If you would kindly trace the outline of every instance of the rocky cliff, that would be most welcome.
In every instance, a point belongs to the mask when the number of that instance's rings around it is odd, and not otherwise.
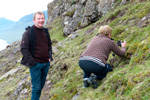
[[[150,89],[149,85],[150,79],[150,50],[149,52],[150,44],[150,34],[149,36],[150,28],[150,4],[149,0],[54,0],[52,3],[48,4],[48,18],[46,26],[48,28],[53,42],[53,50],[54,60],[51,64],[45,87],[42,92],[41,100],[149,100],[150,96]],[[91,40],[97,33],[98,30],[101,25],[110,25],[113,29],[112,37],[115,41],[120,40],[126,40],[128,45],[127,46],[127,52],[125,57],[121,58],[115,55],[115,56],[110,55],[108,62],[113,66],[113,72],[108,73],[106,78],[99,82],[99,87],[93,90],[92,87],[87,88],[83,88],[82,77],[83,73],[78,64],[78,60],[80,56],[80,54],[84,51]],[[0,98],[2,100],[30,100],[31,92],[31,79],[29,74],[29,69],[20,64],[21,54],[19,44],[21,43],[16,41],[11,45],[4,50],[0,52],[0,91],[1,89]]]
[[[64,34],[67,35],[71,34],[76,30],[80,28],[86,27],[87,26],[95,22],[101,18],[103,16],[109,11],[116,8],[119,5],[124,5],[131,2],[131,0],[112,0],[54,0],[52,3],[48,4],[48,12],[49,18],[47,22],[48,25],[52,23],[58,16],[61,16],[62,21],[63,29]]]

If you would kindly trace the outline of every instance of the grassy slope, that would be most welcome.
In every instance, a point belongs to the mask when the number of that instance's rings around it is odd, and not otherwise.
[[[144,28],[138,28],[137,23],[145,16],[149,13],[150,6],[150,2],[144,2],[142,3],[134,3],[126,5],[111,11],[97,22],[85,28],[78,31],[78,37],[73,40],[64,41],[64,47],[59,47],[60,53],[54,54],[55,60],[51,63],[52,68],[48,78],[53,84],[53,88],[49,92],[51,96],[51,100],[71,100],[75,95],[78,96],[78,100],[121,100],[119,99],[126,100],[132,99],[139,100],[148,100],[150,97],[150,89],[149,85],[150,79],[149,80],[150,73],[149,67],[150,65],[149,61],[150,56],[149,53],[150,43],[149,45],[150,39],[149,33],[150,29],[150,25]],[[116,62],[110,62],[115,66],[114,71],[108,74],[107,77],[100,82],[100,86],[94,90],[90,87],[86,89],[82,88],[83,83],[82,82],[82,77],[83,73],[78,64],[78,60],[80,55],[86,48],[86,47],[90,41],[97,33],[99,26],[104,24],[110,25],[113,29],[113,35],[112,37],[116,40],[126,40],[128,44],[127,49],[126,58],[121,58],[116,56],[114,57],[110,55],[110,61],[114,60]],[[92,31],[85,35],[88,30]],[[56,25],[52,26],[52,31],[55,26]],[[51,34],[57,34],[57,31]]]
[[[58,47],[59,50],[60,51],[54,54],[54,60],[51,64],[52,68],[51,67],[49,73],[47,81],[50,81],[51,89],[43,90],[41,100],[45,100],[43,98],[47,96],[52,98],[49,100],[71,100],[75,95],[78,97],[77,100],[127,100],[131,99],[136,100],[148,100],[150,97],[150,78],[149,80],[150,74],[150,59],[149,61],[150,56],[150,52],[149,50],[150,46],[149,41],[150,43],[150,34],[149,36],[150,29],[150,25],[146,27],[142,28],[138,28],[137,23],[145,16],[149,13],[150,6],[150,2],[145,2],[141,3],[134,3],[126,5],[111,11],[106,15],[98,21],[87,27],[78,31],[78,37],[72,40],[71,39],[65,40],[66,38],[63,37],[63,29],[60,24],[61,22],[59,17],[52,25],[49,25],[51,37],[53,41],[62,41]],[[91,40],[97,33],[100,26],[105,24],[110,25],[113,29],[112,37],[116,40],[126,40],[128,44],[127,49],[126,57],[122,58],[115,56],[110,55],[109,62],[114,65],[114,71],[108,74],[106,78],[101,81],[99,87],[93,91],[92,87],[86,88],[82,88],[83,85],[82,80],[83,73],[78,64],[78,61],[81,53],[84,51]],[[9,61],[13,62],[3,68],[0,69],[1,73],[0,76],[4,74],[5,70],[10,70],[12,66],[12,68],[16,68],[19,66],[18,72],[5,78],[0,81],[0,91],[1,89],[0,98],[2,100],[15,100],[19,97],[13,95],[20,81],[24,78],[26,74],[29,74],[29,69],[23,66],[17,61]],[[29,75],[26,80],[27,84],[25,84],[23,88],[27,88],[28,90],[27,94],[22,96],[22,100],[30,100],[31,91],[31,87],[29,85],[31,79]],[[0,63],[6,62],[8,61],[7,56],[0,55]],[[16,59],[20,59],[20,53],[16,55]],[[56,43],[52,44],[56,46]],[[10,53],[8,49],[8,55]]]

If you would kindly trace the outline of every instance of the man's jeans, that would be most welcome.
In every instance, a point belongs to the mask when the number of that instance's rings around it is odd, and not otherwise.
[[[31,100],[39,100],[41,93],[42,89],[44,86],[48,72],[50,64],[50,62],[46,63],[37,63],[36,65],[31,67],[30,70],[31,79],[32,85],[32,93]]]

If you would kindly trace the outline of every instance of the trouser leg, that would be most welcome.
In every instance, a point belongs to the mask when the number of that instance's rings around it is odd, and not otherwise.
[[[99,80],[104,79],[102,78],[106,77],[107,72],[103,73],[104,69],[105,68],[96,63],[91,61],[85,60],[79,60],[79,64],[80,68],[84,71],[84,78],[86,78],[90,77],[91,73],[95,73],[93,74],[97,76],[95,77]]]
[[[44,87],[46,79],[50,65],[50,62],[46,63],[45,63],[41,71],[42,72],[41,77],[41,89]]]
[[[87,63],[83,60],[80,60],[79,63],[80,68],[83,70],[84,74],[83,73],[83,78],[89,78],[91,74],[92,73],[88,71],[88,67],[84,64]]]
[[[91,73],[84,71],[82,72],[84,72],[83,77],[84,78],[89,78],[91,74]]]
[[[31,69],[30,67],[30,71],[32,86],[32,93],[31,100],[39,100],[41,93],[41,65],[42,64],[38,63],[34,66],[33,65]]]

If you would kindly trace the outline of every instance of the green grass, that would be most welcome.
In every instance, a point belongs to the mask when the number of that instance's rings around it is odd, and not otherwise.
[[[132,99],[136,99],[140,98],[140,100],[146,100],[150,97],[149,92],[150,92],[148,87],[147,87],[148,83],[150,80],[148,79],[149,75],[149,60],[148,60],[150,56],[149,53],[149,47],[150,47],[149,43],[150,39],[149,34],[150,27],[141,28],[141,29],[137,27],[135,23],[133,26],[133,22],[136,23],[142,18],[148,14],[148,11],[150,7],[150,3],[148,2],[142,2],[144,3],[140,3],[133,5],[134,4],[129,4],[121,7],[121,8],[113,11],[102,18],[97,22],[95,23],[103,23],[103,21],[110,18],[115,17],[110,23],[106,23],[109,25],[113,28],[112,38],[116,39],[115,40],[115,41],[120,40],[126,40],[127,42],[127,50],[126,57],[124,58],[110,56],[109,60],[114,59],[115,57],[116,61],[112,64],[115,66],[114,71],[108,74],[106,78],[101,81],[99,86],[98,89],[93,90],[92,87],[86,88],[88,89],[83,88],[82,77],[83,73],[78,64],[78,62],[80,55],[86,48],[86,47],[94,36],[97,34],[98,29],[93,33],[86,34],[84,33],[94,25],[91,25],[79,31],[78,34],[79,36],[73,40],[69,40],[69,42],[64,42],[65,46],[65,48],[60,49],[59,53],[63,52],[61,56],[56,56],[56,61],[58,61],[57,63],[53,62],[52,64],[53,68],[52,69],[56,74],[57,78],[53,77],[57,80],[52,79],[55,84],[51,90],[50,89],[50,94],[57,96],[52,100],[57,100],[61,98],[62,100],[71,99],[77,94],[79,94],[78,98],[77,100],[118,100],[123,99],[127,100]],[[120,17],[117,17],[119,13],[119,9],[121,12],[123,10],[126,9],[126,11],[124,15]],[[68,69],[64,71],[61,68],[64,63],[68,65]],[[95,27],[98,28],[100,27]]]
[[[62,41],[66,38],[65,37],[63,33],[63,27],[61,25],[61,20],[62,19],[58,18],[50,25],[49,24],[49,29],[50,27],[49,31],[51,38],[52,41],[58,41],[56,42],[61,41]]]

